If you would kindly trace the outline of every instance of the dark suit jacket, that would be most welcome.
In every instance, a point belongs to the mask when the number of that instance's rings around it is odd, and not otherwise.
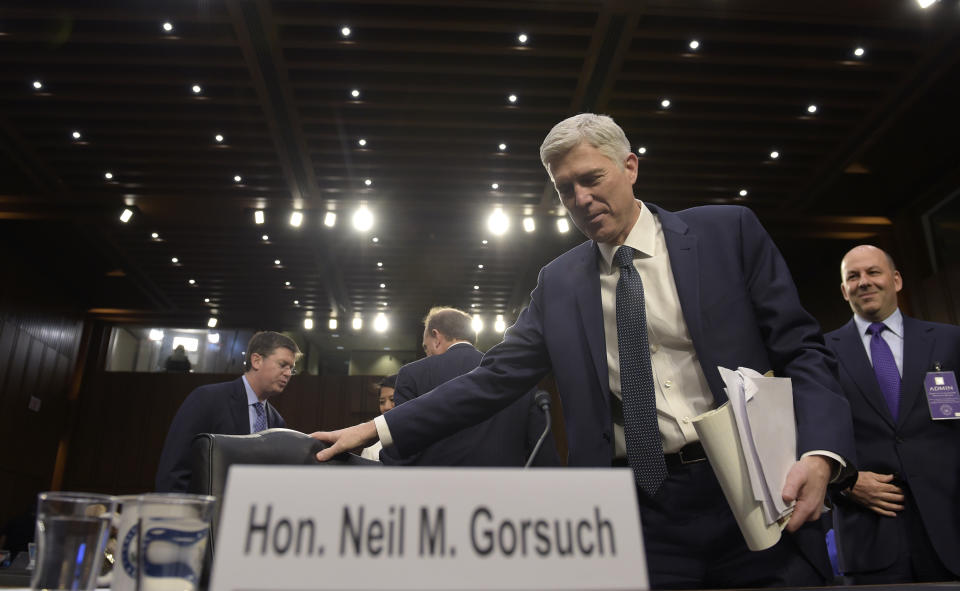
[[[161,492],[187,492],[192,468],[190,453],[191,442],[196,435],[202,433],[241,435],[250,433],[249,415],[246,392],[241,378],[232,381],[201,386],[190,393],[177,412],[169,429],[161,455],[156,477],[156,491]],[[268,428],[285,427],[285,421],[273,406],[266,402],[265,406]]]
[[[380,456],[382,462],[387,465],[452,466],[523,466],[545,427],[546,422],[542,411],[535,405],[532,391],[528,393],[488,419],[445,438],[417,454],[401,457],[393,446],[382,450]],[[399,405],[411,400],[456,377],[465,374],[479,365],[483,354],[468,342],[452,345],[444,354],[427,357],[403,366],[398,373],[395,392],[395,404]],[[547,436],[533,464],[539,466],[560,466],[552,435]]]
[[[835,360],[824,345],[818,324],[802,307],[785,262],[752,211],[736,206],[705,206],[674,213],[646,204],[661,222],[682,311],[703,370],[717,405],[727,400],[717,366],[732,368],[743,366],[792,378],[799,453],[815,450],[832,451],[851,461],[855,459],[849,408],[834,377]],[[596,244],[587,240],[542,268],[529,304],[500,344],[488,351],[479,368],[434,390],[416,401],[399,406],[385,416],[396,446],[404,454],[414,452],[459,428],[479,421],[514,401],[553,369],[563,406],[571,466],[610,466],[614,448]],[[820,524],[810,524],[795,535],[815,548],[807,554],[825,576],[829,572]]]
[[[836,354],[839,361],[839,379],[852,409],[859,470],[898,475],[914,499],[932,544],[944,565],[960,577],[960,422],[954,420],[932,421],[923,388],[924,375],[940,362],[943,370],[960,374],[960,327],[922,321],[904,316],[904,342],[902,386],[898,420],[894,422],[878,383],[854,321],[826,335],[826,343]],[[881,516],[851,500],[838,497],[834,516],[841,570],[854,573],[890,567],[899,552],[896,519]]]

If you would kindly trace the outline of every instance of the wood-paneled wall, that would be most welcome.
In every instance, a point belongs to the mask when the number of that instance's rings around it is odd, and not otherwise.
[[[26,511],[35,504],[37,492],[49,489],[61,434],[70,405],[68,394],[75,367],[83,329],[82,318],[68,314],[0,312],[0,525],[11,517]],[[35,410],[30,410],[32,400]]]
[[[152,490],[156,470],[166,433],[178,408],[189,393],[198,386],[235,379],[237,375],[97,372],[87,376],[81,392],[73,434],[70,440],[63,483],[63,489],[125,494]],[[271,400],[285,419],[289,428],[305,432],[340,428],[370,419],[378,413],[374,384],[378,378],[371,376],[323,376],[299,375],[294,378],[283,393]]]

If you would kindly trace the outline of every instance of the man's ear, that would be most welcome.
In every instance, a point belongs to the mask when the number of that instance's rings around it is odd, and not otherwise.
[[[260,366],[262,365],[263,359],[261,355],[257,353],[251,354],[250,363],[251,366],[250,369],[259,370]]]

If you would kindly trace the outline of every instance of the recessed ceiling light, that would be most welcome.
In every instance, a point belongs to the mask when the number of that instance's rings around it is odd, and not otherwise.
[[[217,143],[221,143],[224,141],[224,137],[223,135],[218,133],[218,134],[215,135],[214,138]]]
[[[242,177],[239,175],[234,175],[233,179],[234,181],[234,182],[238,183],[242,182]]]
[[[525,217],[523,220],[523,228],[525,232],[530,233],[535,231],[535,220],[531,217]]]
[[[129,222],[133,215],[133,211],[128,208],[123,210],[119,218],[121,222],[125,223]]]
[[[671,107],[671,103],[670,99],[666,98],[665,98],[661,100],[660,104],[663,109],[667,109]]]
[[[37,80],[32,83],[33,88],[37,90],[39,90],[43,88],[43,84],[41,81]]]
[[[478,269],[482,270],[483,268],[484,270],[484,265],[482,264],[478,264]]]
[[[207,326],[210,328],[214,328],[217,326],[218,320],[216,317],[211,317],[208,319]]]
[[[368,179],[370,178],[364,180],[365,187],[366,186],[370,187],[373,183],[372,179]]]
[[[254,214],[254,218],[255,224],[261,225],[265,223],[265,214],[263,210],[255,210]]]
[[[506,151],[507,149],[507,144],[503,143],[501,143],[498,145],[498,149],[501,151]]]
[[[479,285],[474,285],[473,288],[475,290],[479,290]]]
[[[104,177],[106,180],[110,180],[114,178],[114,177],[113,173],[108,171],[104,173]]]
[[[486,239],[484,239],[481,241],[482,245],[486,245],[488,244],[488,240]]]
[[[367,140],[363,138],[360,138],[358,141],[358,145],[362,147],[366,146],[367,142]]]
[[[692,50],[696,50],[700,47],[700,42],[697,40],[691,40],[688,45],[688,47]]]
[[[570,229],[568,220],[565,218],[558,218],[557,223],[557,228],[560,233],[567,233]]]
[[[178,257],[172,257],[171,259],[171,263],[175,264],[179,264],[179,261]]]
[[[337,318],[330,318],[328,321],[328,328],[331,330],[336,330],[338,327],[338,322]]]
[[[523,44],[527,43],[529,39],[528,35],[524,33],[520,33],[517,38],[519,43]]]
[[[807,108],[807,112],[811,114],[817,113],[818,109],[817,105],[813,104],[810,104]]]
[[[209,333],[207,334],[207,338],[208,342],[212,344],[216,344],[219,343],[220,337],[219,333],[212,332],[214,333]]]
[[[379,238],[375,236],[370,240],[374,243],[378,243],[379,242]]]
[[[373,327],[376,332],[384,332],[388,329],[389,325],[388,319],[384,313],[380,312],[375,316],[374,320]]]
[[[190,279],[188,279],[188,284],[191,285],[196,285],[196,280],[192,278]]]
[[[269,235],[265,234],[263,234],[261,238],[262,238],[263,241],[268,241],[269,239]]]
[[[377,267],[380,268],[384,267],[383,266],[383,263],[378,261],[377,263]]]
[[[293,301],[294,305],[299,306],[300,303],[299,300],[295,300]]]
[[[741,197],[745,197],[748,195],[748,191],[745,189],[741,189],[739,192],[739,196]]]
[[[281,260],[279,259],[275,259],[274,262],[275,265],[280,266],[281,264]]]
[[[494,325],[494,330],[499,333],[505,332],[506,327],[504,319],[502,314],[497,314]]]
[[[151,234],[151,238],[155,240],[159,239],[159,235],[156,231]]]
[[[500,186],[499,187],[499,183],[492,183],[491,185],[491,189],[496,190],[498,190]]]
[[[772,150],[769,155],[771,159],[777,159],[781,156],[780,155],[779,151],[775,150]]]
[[[285,281],[284,285],[288,287],[291,286],[291,282],[289,281]]]
[[[172,32],[174,28],[172,23],[168,21],[162,24],[162,27],[163,31],[168,32]]]
[[[379,285],[381,289],[382,289],[386,288],[386,284],[384,283],[380,283]]]
[[[917,4],[923,9],[929,8],[931,6],[939,0],[917,0]]]
[[[517,95],[513,94],[510,94],[508,97],[508,101],[511,103],[516,103],[518,99]]]
[[[637,153],[641,155],[645,155],[647,151],[647,149],[645,146],[641,146],[637,148]]]
[[[210,303],[210,298],[204,298],[204,303]]]
[[[350,93],[353,98],[359,98],[360,94],[360,91],[357,89],[353,89]]]
[[[854,49],[853,54],[854,56],[859,58],[864,56],[865,54],[865,49],[862,47],[858,47]]]
[[[474,315],[471,321],[472,328],[475,333],[479,333],[483,331],[483,321],[479,315]]]
[[[352,32],[350,28],[351,27],[343,26],[340,31],[342,36],[345,38],[350,37],[350,36]]]
[[[303,216],[302,212],[298,211],[293,211],[290,216],[289,224],[294,227],[300,227],[303,220]]]
[[[73,131],[71,135],[72,135],[73,139],[77,140],[81,139],[82,135],[79,131]]]
[[[361,205],[354,213],[352,218],[352,222],[355,229],[362,232],[369,231],[372,227],[374,221],[372,212],[365,205]]]
[[[490,215],[488,219],[488,229],[495,235],[503,235],[509,227],[509,219],[505,214],[501,208],[497,207]]]
[[[191,89],[194,94],[201,94],[203,90],[201,86],[197,84],[193,84],[195,85],[192,85]]]
[[[304,319],[303,324],[305,330],[312,330],[314,326],[314,322],[312,318],[308,317]]]
[[[336,212],[329,211],[325,213],[323,222],[325,226],[331,228],[335,226],[337,217]]]

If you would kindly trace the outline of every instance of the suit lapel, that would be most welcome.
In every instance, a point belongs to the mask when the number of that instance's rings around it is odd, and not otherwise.
[[[902,421],[909,413],[918,400],[924,398],[923,387],[912,387],[917,384],[923,384],[924,374],[931,369],[935,360],[931,359],[934,342],[931,327],[925,327],[914,319],[903,316],[904,347],[903,352],[903,374],[901,383],[910,387],[901,386],[901,394],[899,420]]]
[[[883,394],[879,387],[874,370],[866,353],[862,340],[855,322],[851,319],[836,335],[832,337],[838,354],[839,362],[843,365],[855,384],[869,404],[891,427],[895,427],[893,419]]]
[[[581,322],[597,376],[602,392],[606,393],[605,402],[609,403],[609,372],[606,360],[606,350],[597,258],[598,254],[596,245],[592,241],[582,249],[583,255],[572,270],[571,279],[581,317]]]
[[[234,381],[234,386],[231,395],[230,411],[237,434],[250,434],[249,412],[247,406],[246,391],[241,377]]]

